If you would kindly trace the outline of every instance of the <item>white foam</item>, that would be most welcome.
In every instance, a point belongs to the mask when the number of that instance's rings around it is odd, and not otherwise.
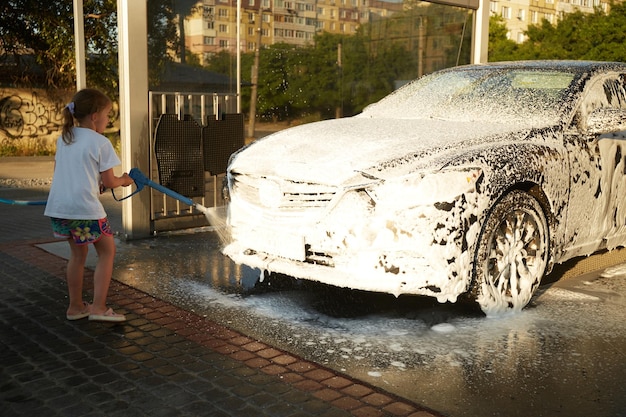
[[[431,330],[441,333],[448,333],[452,332],[456,330],[455,326],[449,323],[440,323],[431,327]]]
[[[602,272],[600,276],[603,277],[609,277],[626,276],[626,264],[622,264],[620,265],[614,266],[606,269]]]
[[[550,297],[566,300],[589,301],[599,301],[600,298],[591,295],[565,289],[561,288],[553,288],[550,293]]]

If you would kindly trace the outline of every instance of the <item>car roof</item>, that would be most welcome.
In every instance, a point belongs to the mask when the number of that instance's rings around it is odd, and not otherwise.
[[[512,69],[519,68],[549,70],[579,72],[594,72],[608,70],[626,71],[626,63],[618,62],[590,61],[580,60],[530,60],[526,61],[514,61],[492,62],[478,64],[474,64],[456,67],[460,69],[464,68],[471,69],[485,68],[500,69]]]

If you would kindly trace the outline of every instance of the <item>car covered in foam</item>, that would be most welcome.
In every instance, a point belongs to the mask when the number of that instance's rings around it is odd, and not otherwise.
[[[353,117],[311,123],[284,130],[254,142],[231,156],[227,173],[228,222],[232,239],[223,252],[236,262],[267,271],[342,287],[395,294],[416,294],[435,297],[441,302],[454,302],[461,296],[473,297],[488,315],[520,310],[528,304],[544,276],[555,264],[604,249],[612,249],[626,244],[626,64],[578,61],[522,61],[462,66],[439,71],[409,83]]]

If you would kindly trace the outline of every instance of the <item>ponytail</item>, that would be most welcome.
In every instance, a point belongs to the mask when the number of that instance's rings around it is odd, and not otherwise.
[[[74,137],[73,137],[74,117],[71,110],[69,105],[63,108],[62,113],[63,118],[62,133],[62,138],[65,143],[69,145],[73,142]]]
[[[70,103],[62,111],[64,122],[62,128],[62,136],[63,140],[66,144],[70,144],[74,141],[73,128],[76,123],[91,115],[100,111],[109,105],[111,101],[105,94],[95,89],[84,89],[77,92]]]

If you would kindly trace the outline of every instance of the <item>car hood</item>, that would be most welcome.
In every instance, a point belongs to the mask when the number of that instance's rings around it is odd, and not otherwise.
[[[473,147],[483,147],[495,141],[504,142],[526,137],[532,127],[500,123],[454,122],[439,120],[380,119],[355,116],[357,117],[330,120],[303,125],[278,132],[255,142],[233,156],[229,168],[233,172],[258,176],[285,178],[295,181],[313,182],[338,185],[353,177],[359,172],[382,178],[391,170],[395,175],[420,169],[437,169],[461,153]]]

